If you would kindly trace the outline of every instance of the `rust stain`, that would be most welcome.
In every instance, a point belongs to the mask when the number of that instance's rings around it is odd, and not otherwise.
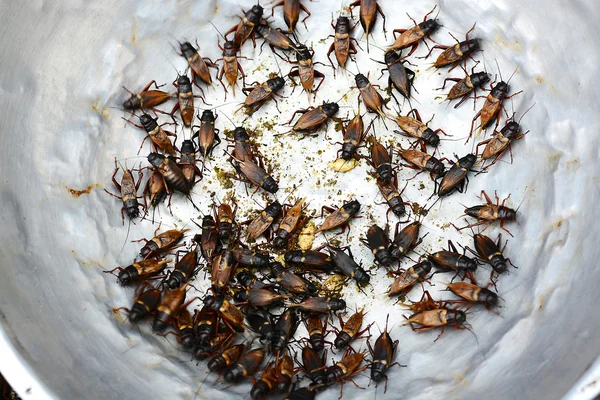
[[[91,108],[96,112],[100,114],[105,118],[108,119],[109,117],[109,115],[107,107],[102,107],[104,108],[100,109],[100,99],[98,98],[91,104]]]
[[[508,41],[501,36],[499,34],[496,39],[496,43],[497,43],[511,49],[516,52],[520,52],[523,51],[523,47],[521,43],[518,40]]]
[[[567,161],[565,165],[567,169],[571,170],[572,169],[577,169],[579,166],[579,160],[577,159],[573,159],[575,160]]]
[[[74,198],[78,198],[82,195],[91,193],[91,191],[95,188],[101,187],[100,186],[100,184],[93,184],[82,190],[74,189],[67,186],[65,186],[66,188],[71,194]]]
[[[112,309],[113,315],[119,322],[124,323],[125,323],[126,319],[122,314],[119,308],[114,308]]]

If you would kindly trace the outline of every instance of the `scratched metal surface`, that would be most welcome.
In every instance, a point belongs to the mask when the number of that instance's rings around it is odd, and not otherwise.
[[[0,57],[0,118],[2,141],[0,200],[2,278],[0,282],[0,370],[24,398],[91,398],[116,399],[193,398],[207,371],[177,349],[175,343],[134,328],[112,313],[112,308],[130,305],[132,294],[100,271],[131,262],[139,246],[125,241],[126,228],[121,225],[118,203],[101,189],[110,188],[114,156],[131,167],[145,160],[135,156],[143,135],[136,128],[125,126],[116,107],[125,95],[120,86],[137,89],[154,79],[169,86],[176,74],[169,62],[182,71],[186,65],[169,46],[178,38],[199,39],[202,55],[218,59],[217,36],[207,20],[224,30],[233,24],[238,1],[76,1],[50,2],[39,0],[25,3],[2,2]],[[432,210],[423,223],[428,234],[420,252],[440,249],[448,238],[469,245],[468,234],[458,235],[447,223],[457,221],[464,204],[474,204],[481,189],[512,196],[509,204],[520,207],[519,224],[513,224],[507,254],[520,267],[500,279],[499,290],[505,301],[499,316],[481,311],[468,315],[478,340],[468,332],[449,332],[433,344],[436,333],[415,334],[400,323],[407,312],[383,295],[390,281],[373,269],[372,285],[363,295],[349,284],[344,293],[350,308],[369,306],[367,318],[382,327],[388,312],[394,326],[392,336],[400,341],[398,361],[409,367],[391,369],[387,395],[379,387],[378,398],[433,399],[520,398],[593,398],[599,372],[587,371],[600,352],[600,315],[593,306],[598,301],[597,236],[598,161],[597,76],[600,5],[592,1],[440,1],[442,28],[434,37],[441,43],[452,43],[448,30],[460,37],[477,21],[476,35],[483,39],[487,68],[494,73],[496,59],[505,77],[518,67],[511,86],[525,91],[513,100],[518,117],[532,102],[537,104],[521,123],[531,132],[514,147],[514,164],[500,163],[488,173],[473,178],[467,193],[453,195]],[[326,164],[334,158],[341,135],[330,125],[326,134],[300,141],[294,136],[273,137],[296,109],[309,106],[305,95],[287,88],[278,113],[271,103],[244,123],[255,135],[281,184],[280,201],[290,192],[293,184],[304,183],[294,195],[309,197],[309,212],[315,215],[322,205],[338,205],[354,196],[362,202],[364,219],[353,222],[349,241],[357,258],[370,268],[373,260],[358,240],[372,220],[383,225],[385,208],[373,203],[382,201],[364,163],[346,174],[335,174]],[[447,74],[426,70],[430,60],[418,60],[416,86],[421,115],[457,138],[464,139],[474,112],[469,103],[456,110],[441,103],[442,92],[434,92]],[[307,21],[310,34],[301,26],[299,36],[315,45],[317,61],[326,62],[331,15],[340,13],[340,1],[305,2],[313,14]],[[353,80],[351,74],[332,79],[330,68],[322,67],[328,77],[315,102],[341,99],[341,115],[353,115],[357,92],[347,92]],[[381,0],[389,29],[411,26],[405,10],[418,19],[434,6],[433,0],[399,7],[396,1]],[[251,83],[279,69],[267,49],[261,54],[247,43],[242,53],[253,59],[242,62]],[[214,173],[195,189],[194,199],[207,213],[213,191],[219,200],[232,191],[246,199],[242,184],[224,189]],[[225,387],[208,378],[198,392],[198,398],[237,398],[248,393],[249,386]],[[183,199],[175,199],[173,219],[163,208],[159,218],[167,226],[183,226],[198,215]],[[405,197],[424,206],[434,187],[423,174],[408,185]],[[381,56],[381,51],[373,46],[369,55],[360,52],[357,67],[350,62],[349,71],[372,71],[371,80],[377,82],[379,66],[368,58]],[[461,141],[444,141],[440,149],[446,157],[472,150]],[[398,146],[409,143],[377,123],[376,131],[381,141]],[[155,227],[146,221],[131,226],[130,240],[150,236]],[[366,392],[346,384],[345,396],[375,396],[373,386]],[[217,83],[206,99],[215,106],[225,101]],[[239,124],[246,117],[233,113],[236,103],[218,110]],[[227,169],[220,146],[208,167]],[[372,42],[380,46],[388,43],[382,34],[380,19]],[[241,205],[243,217],[259,206],[248,200]],[[232,128],[222,115],[216,124],[223,130]],[[333,388],[318,398],[338,398]],[[369,378],[362,373],[356,383],[366,386]],[[283,27],[280,9],[273,22]],[[412,175],[409,171],[400,171],[401,181]],[[484,279],[490,273],[482,268],[477,277]],[[432,292],[440,292],[441,274]],[[281,70],[288,72],[290,66],[280,61]],[[85,192],[74,197],[68,188]]]

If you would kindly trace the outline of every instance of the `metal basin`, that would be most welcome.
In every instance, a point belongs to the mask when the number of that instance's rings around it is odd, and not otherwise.
[[[169,60],[181,71],[186,67],[169,46],[178,38],[199,39],[203,55],[218,59],[217,35],[207,20],[224,30],[233,24],[239,7],[235,1],[54,1],[3,2],[1,19],[0,119],[2,139],[0,201],[2,279],[0,283],[0,370],[25,399],[63,398],[142,399],[175,398],[237,398],[248,393],[248,384],[230,388],[206,378],[206,369],[179,351],[175,342],[134,328],[111,310],[131,303],[132,292],[118,287],[114,278],[101,272],[132,260],[138,248],[127,241],[117,202],[101,189],[113,190],[110,180],[116,156],[131,167],[145,160],[135,157],[142,135],[120,119],[128,115],[117,109],[125,95],[121,87],[140,88],[152,79],[169,85],[176,75]],[[494,58],[502,65],[505,79],[518,66],[512,85],[525,93],[514,98],[517,116],[533,103],[537,104],[522,122],[530,132],[515,148],[514,164],[501,163],[472,181],[469,192],[455,197],[432,215],[432,221],[457,221],[462,209],[455,201],[471,204],[481,189],[511,193],[514,207],[524,200],[519,224],[510,229],[516,235],[509,243],[511,259],[520,267],[502,281],[501,292],[506,302],[499,316],[478,312],[471,321],[477,341],[467,332],[448,333],[433,345],[434,335],[417,335],[401,325],[403,310],[378,298],[351,297],[353,306],[382,301],[368,315],[382,326],[386,313],[395,312],[394,334],[400,341],[399,361],[409,367],[391,369],[387,394],[379,387],[377,398],[433,399],[460,398],[560,399],[574,387],[600,353],[600,315],[593,306],[599,302],[598,235],[599,161],[598,85],[600,5],[594,1],[452,1],[440,1],[442,28],[435,37],[440,43],[451,44],[448,29],[459,38],[477,21],[476,34],[484,40],[486,67],[496,74]],[[435,122],[461,138],[467,133],[473,113],[468,102],[456,113],[431,95],[445,77],[425,68],[418,70],[417,83],[426,116],[436,113]],[[300,27],[301,39],[311,38],[321,62],[330,43],[330,19],[340,11],[340,2],[305,2],[314,15],[307,20],[310,34]],[[419,20],[435,3],[411,5],[389,0],[380,0],[391,28],[412,26],[404,11]],[[350,74],[333,82],[330,68],[324,67],[330,82],[317,101],[341,97],[352,83]],[[305,97],[298,92],[281,103],[282,112],[275,123],[284,123],[295,109],[309,106]],[[289,167],[319,143],[307,141],[294,150],[274,149]],[[376,188],[356,188],[349,177],[339,185],[366,202],[376,197]],[[128,240],[149,236],[156,227],[143,223],[132,225]],[[264,57],[273,72],[279,68],[266,48],[262,54],[245,46],[244,53],[253,59]],[[472,150],[461,141],[443,143],[445,156]],[[182,199],[173,209],[183,222],[195,214]],[[327,190],[309,183],[298,192],[326,199]],[[359,54],[360,71],[373,70],[372,81],[379,75],[367,54]],[[372,387],[365,392],[349,384],[344,387],[344,396],[374,396]],[[457,236],[429,222],[430,239]],[[585,391],[575,389],[567,396],[584,398],[593,396],[593,385]],[[209,92],[215,105],[224,101],[217,83]],[[383,47],[386,42],[379,24],[372,43]],[[326,143],[322,159],[331,160],[337,148]],[[265,79],[265,72],[249,70],[249,81]],[[282,167],[281,181],[291,181],[292,172]],[[322,394],[323,399],[338,398],[334,389]],[[354,94],[342,104],[356,107]],[[356,383],[368,385],[368,377],[360,376]],[[368,259],[368,250],[358,252],[358,258]],[[198,195],[205,211],[209,201]],[[315,171],[327,169],[315,160]],[[382,52],[371,46],[373,58]],[[379,295],[388,284],[378,284]],[[279,60],[285,74],[289,67]],[[253,119],[254,128],[264,122]]]

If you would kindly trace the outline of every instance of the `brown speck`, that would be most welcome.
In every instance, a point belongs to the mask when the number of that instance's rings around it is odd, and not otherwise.
[[[543,84],[544,82],[543,78],[539,75],[537,75],[536,74],[535,79],[538,82],[536,83]]]
[[[78,198],[82,195],[84,194],[88,194],[95,188],[100,187],[100,185],[98,184],[93,184],[82,190],[78,190],[76,189],[70,188],[67,186],[65,186],[66,188],[71,194],[74,198]]]

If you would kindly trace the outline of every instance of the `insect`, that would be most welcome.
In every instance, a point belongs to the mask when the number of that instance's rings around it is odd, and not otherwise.
[[[310,95],[310,93],[316,93],[324,81],[325,75],[314,68],[315,65],[319,64],[324,65],[323,63],[317,62],[313,62],[314,53],[313,49],[309,50],[305,45],[296,45],[296,59],[295,66],[293,66],[287,76],[295,83],[292,77],[299,77],[301,83],[305,91]],[[321,80],[313,92],[313,87],[315,82],[315,78],[320,78]]]
[[[303,114],[297,121],[292,128],[292,132],[314,133],[324,124],[330,119],[334,119],[334,115],[339,111],[339,105],[336,103],[328,103],[324,102],[321,106],[315,107],[310,107],[307,109],[296,110],[288,123],[290,125],[297,114]]]
[[[375,168],[376,172],[377,180],[384,184],[391,182],[394,175],[391,164],[392,160],[390,152],[380,143],[373,137],[370,137],[371,147],[370,151],[371,159],[371,165]]]
[[[278,378],[276,391],[279,393],[287,393],[291,385],[294,374],[294,365],[292,360],[289,355],[285,355],[279,362],[278,366],[277,373]]]
[[[342,126],[343,142],[341,150],[341,159],[348,160],[356,156],[356,152],[366,133],[364,129],[364,123],[359,109],[353,119],[348,123],[346,127]],[[369,126],[368,131],[371,126]]]
[[[287,246],[290,236],[298,227],[302,225],[306,218],[302,218],[302,212],[305,198],[301,198],[295,205],[287,210],[284,215],[275,234],[275,237],[272,243],[275,248],[282,248]]]
[[[362,331],[360,331],[363,322],[364,316],[364,309],[351,315],[345,323],[343,323],[342,318],[338,316],[342,329],[339,331],[334,341],[334,346],[339,349],[347,348],[354,338],[359,336],[370,328],[370,325]]]
[[[246,349],[246,344],[237,344],[232,346],[229,346],[222,351],[221,354],[217,354],[212,358],[208,361],[207,366],[209,371],[214,372],[220,371],[231,366],[238,361]]]
[[[503,253],[505,246],[501,249],[501,236],[500,234],[496,243],[487,236],[480,234],[475,234],[473,235],[475,249],[481,260],[491,265],[495,273],[502,274],[507,270],[507,263],[513,264],[512,263],[509,258],[504,257]]]
[[[232,251],[226,249],[225,251],[217,254],[211,259],[211,287],[214,293],[219,294],[224,293],[231,276],[233,275],[235,268]]]
[[[326,329],[324,325],[321,320],[321,316],[314,314],[316,315],[308,315],[304,321],[306,326],[306,329],[309,335],[309,341],[313,349],[317,352],[321,352],[324,348],[325,341]]]
[[[356,87],[360,90],[359,99],[360,100],[361,96],[364,103],[369,111],[377,113],[384,121],[387,116],[383,109],[385,107],[387,108],[384,100],[380,93],[375,89],[376,85],[371,84],[367,77],[360,73],[355,75],[355,79]]]
[[[233,232],[235,221],[235,216],[237,209],[237,204],[234,211],[229,204],[223,202],[218,206],[217,211],[217,216],[216,220],[217,224],[217,231],[220,241],[227,244],[230,240]]]
[[[306,25],[305,21],[311,14],[304,4],[302,4],[300,0],[282,0],[272,6],[272,17],[276,7],[283,6],[284,20],[287,26],[289,32],[293,32],[299,19],[300,10],[304,11],[308,15],[301,21]]]
[[[198,151],[203,157],[203,167],[207,158],[207,157],[211,155],[214,148],[221,143],[219,136],[219,129],[215,128],[216,115],[210,110],[204,110],[200,118],[200,124],[199,128],[194,134],[193,138],[197,138],[198,142]]]
[[[218,66],[208,58],[200,56],[197,49],[190,43],[186,41],[187,42],[180,43],[180,47],[181,55],[186,58],[187,61],[192,72],[192,81],[197,84],[195,79],[198,78],[207,84],[212,86],[212,78],[210,72],[209,67],[216,68],[218,71]],[[197,48],[200,47],[196,41]]]
[[[232,344],[235,339],[235,337],[230,330],[225,329],[215,334],[213,338],[206,344],[202,344],[195,347],[193,351],[194,358],[198,360],[203,360],[209,357],[214,357],[225,351],[230,348]]]
[[[145,280],[163,270],[170,261],[171,260],[162,260],[162,261],[151,259],[138,261],[124,268],[115,268],[120,271],[118,275],[118,281],[122,286],[126,286],[134,282],[137,282]],[[115,270],[106,272],[112,273]]]
[[[157,153],[150,153],[147,158],[150,163],[161,173],[166,183],[168,188],[182,193],[188,195],[191,190],[191,186],[180,167],[171,159]]]
[[[431,48],[429,53],[423,58],[427,58],[432,53],[434,49],[442,49],[443,51],[434,62],[433,67],[437,68],[441,68],[446,66],[453,65],[450,70],[454,69],[459,63],[467,57],[472,58],[472,54],[477,51],[481,50],[480,39],[469,39],[469,35],[475,28],[476,24],[474,24],[472,28],[466,33],[466,40],[460,43],[451,33],[450,35],[456,40],[457,44],[452,46],[436,45]]]
[[[459,230],[482,225],[486,225],[484,230],[495,221],[499,221],[501,228],[513,236],[504,226],[505,222],[516,220],[517,210],[514,210],[504,205],[506,201],[510,196],[506,197],[500,205],[498,194],[495,192],[496,204],[494,204],[485,191],[480,192],[484,197],[486,201],[486,204],[465,208],[465,214],[479,220],[479,222],[460,228],[456,228]]]
[[[187,139],[182,142],[181,149],[181,157],[177,165],[179,166],[187,180],[190,186],[195,185],[196,181],[196,174],[200,175],[202,173],[196,164],[196,151],[195,146],[192,140]]]
[[[420,41],[425,38],[431,39],[430,35],[436,32],[439,28],[441,26],[435,18],[431,19],[427,19],[428,16],[432,14],[437,6],[436,6],[427,14],[426,14],[422,22],[418,24],[413,20],[415,26],[408,29],[394,29],[393,33],[395,41],[387,50],[386,54],[390,53],[393,51],[399,51],[411,47],[410,52],[405,57],[411,56],[418,47]],[[401,33],[397,38],[396,33]]]
[[[377,185],[382,195],[388,204],[390,208],[386,214],[391,210],[396,216],[400,217],[404,215],[406,211],[403,200],[395,182],[396,179],[392,179],[385,184],[381,179],[377,179]]]
[[[254,185],[270,193],[275,193],[280,189],[276,180],[262,168],[251,161],[244,161],[238,160],[232,157],[231,163],[236,171],[246,179],[240,179],[248,183]]]
[[[369,226],[366,236],[367,239],[363,241],[371,251],[374,256],[377,263],[388,269],[391,268],[392,261],[392,257],[389,250],[390,242],[388,235],[383,229],[376,225]]]
[[[285,269],[281,263],[277,262],[273,262],[269,265],[276,282],[281,286],[281,287],[295,294],[314,294],[317,290],[314,284],[303,279],[291,271]]]
[[[330,54],[335,51],[335,55],[339,66],[343,69],[345,68],[347,60],[350,54],[356,54],[357,50],[354,43],[358,43],[355,38],[349,37],[352,29],[351,23],[349,18],[345,16],[339,16],[334,27],[332,20],[332,26],[336,33],[327,37],[333,37],[334,41],[331,45],[328,51],[327,56],[335,71],[335,67],[330,57]]]
[[[363,360],[366,353],[363,352],[359,353],[354,353],[345,356],[332,367],[328,368],[326,375],[326,381],[327,385],[332,385],[339,381],[342,385],[340,389],[340,398],[343,387],[343,383],[346,379],[352,381],[352,377],[367,368],[366,367],[360,368],[359,367]]]
[[[380,5],[377,2],[377,0],[357,0],[349,5],[350,10],[357,6],[360,6],[360,21],[363,28],[365,32],[367,41],[367,49],[368,51],[369,37],[376,22],[377,13],[381,14],[383,20],[383,29],[385,33],[385,15],[382,10]]]
[[[255,27],[260,21],[262,17],[264,9],[258,4],[252,7],[248,12],[243,11],[244,13],[244,17],[242,17],[240,23],[237,24],[224,34],[227,36],[230,32],[234,32],[234,42],[236,50],[240,50],[242,46],[247,39],[253,32]],[[255,46],[255,40],[253,35],[252,38]]]
[[[285,294],[281,294],[265,288],[253,287],[247,291],[246,296],[248,303],[254,307],[266,307],[278,304],[289,297],[289,296]]]
[[[167,326],[167,324],[183,304],[186,296],[186,286],[168,291],[164,296],[156,311],[156,315],[153,324],[153,329],[157,332],[162,332]]]
[[[476,90],[490,81],[490,75],[486,72],[474,72],[475,66],[474,66],[470,75],[465,72],[466,76],[463,79],[450,77],[444,79],[444,83],[442,87],[437,90],[444,90],[448,81],[456,82],[450,90],[447,96],[447,100],[452,101],[461,98],[461,99],[453,108],[458,108],[463,102],[469,98],[469,94],[473,91],[474,108],[477,99]]]
[[[429,260],[425,260],[412,266],[398,275],[391,285],[387,295],[391,297],[396,296],[404,296],[408,294],[415,284],[424,281],[429,273],[430,273],[433,266]]]
[[[377,339],[373,349],[368,340],[367,343],[372,357],[371,368],[371,373],[370,375],[372,380],[378,383],[385,378],[386,382],[384,393],[387,391],[387,383],[388,379],[386,373],[388,368],[394,365],[401,365],[396,362],[392,363],[396,355],[399,342],[398,340],[394,341],[391,338],[387,329],[389,314],[386,320],[386,326],[384,330]]]
[[[345,275],[355,280],[359,285],[367,285],[370,281],[370,276],[366,272],[354,259],[350,249],[348,247],[347,249],[349,253],[347,255],[343,249],[328,246],[333,264]]]
[[[298,388],[292,388],[288,396],[285,400],[314,400],[318,392],[322,390],[326,387],[323,383],[319,385],[312,385],[308,387]]]
[[[201,228],[201,234],[199,240],[196,237],[195,240],[200,246],[202,254],[205,260],[209,261],[212,257],[215,252],[218,245],[218,240],[219,238],[214,218],[210,214],[203,217]]]
[[[458,251],[450,239],[448,242],[449,250],[444,250],[428,255],[428,260],[432,262],[434,266],[444,271],[454,271],[458,273],[463,272],[468,275],[477,269],[477,263],[472,259],[463,254],[458,253]]]
[[[471,128],[467,141],[471,138],[474,128],[475,121],[479,118],[480,122],[479,130],[477,135],[487,128],[496,119],[496,129],[499,123],[501,115],[500,111],[503,107],[503,102],[505,99],[509,99],[523,92],[521,91],[517,92],[509,96],[509,85],[512,75],[507,82],[501,81],[494,86],[492,88],[486,99],[482,108],[474,117],[472,121]]]
[[[161,299],[161,293],[159,289],[151,288],[141,293],[135,300],[135,301],[131,307],[131,309],[124,308],[120,308],[128,312],[128,318],[133,322],[137,322],[151,313],[157,308],[160,303]],[[117,309],[113,311],[120,310]]]
[[[128,169],[124,170],[120,185],[117,181],[115,177],[119,169],[116,158],[115,159],[115,170],[112,176],[112,182],[120,193],[120,196],[112,193],[105,189],[105,192],[116,198],[121,199],[123,204],[121,210],[122,220],[124,225],[124,214],[126,213],[131,220],[139,216],[139,209],[140,205],[137,199],[138,199],[137,192],[141,183],[143,176],[142,172],[140,170],[137,184],[133,177],[132,171]]]
[[[433,180],[433,175],[441,176],[445,173],[446,167],[440,160],[430,154],[413,149],[404,149],[400,148],[397,153],[400,157],[411,165],[401,164],[402,166],[413,169],[420,169],[421,171],[416,174],[415,177],[423,171],[426,171],[430,173]],[[442,158],[443,161],[448,159]]]
[[[233,94],[235,97],[235,87],[238,77],[238,72],[241,74],[243,83],[245,87],[245,77],[243,69],[240,63],[239,63],[237,54],[238,48],[234,41],[229,41],[222,35],[224,42],[223,48],[218,40],[218,46],[222,52],[222,58],[217,59],[216,62],[223,61],[223,64],[217,78],[223,87],[225,92],[225,99],[227,95],[227,90],[222,79],[224,75],[229,85],[232,89]],[[246,58],[241,56],[238,58]],[[216,31],[220,33],[215,27]]]
[[[204,300],[204,304],[218,313],[229,326],[238,332],[242,333],[245,330],[244,317],[240,310],[223,297],[207,296]]]
[[[494,165],[505,152],[510,149],[511,159],[512,162],[512,150],[511,145],[513,141],[521,139],[527,133],[521,133],[519,123],[514,121],[510,121],[498,132],[494,132],[492,137],[478,143],[477,148],[478,150],[480,146],[485,146],[481,156],[482,160],[486,161],[493,158],[492,162],[483,168],[484,170]]]
[[[441,327],[441,332],[434,341],[438,340],[444,332],[446,326],[450,326],[459,329],[466,329],[466,315],[464,311],[445,308],[444,302],[435,302],[431,297],[428,291],[425,291],[420,301],[407,306],[416,313],[405,319],[414,331],[420,332]],[[414,324],[422,325],[419,327],[415,327]]]
[[[248,301],[248,295],[251,289],[258,289],[267,288],[271,286],[264,283],[251,273],[247,271],[241,271],[236,277],[238,283],[244,290],[237,291],[234,295],[234,300],[239,303],[243,303]]]
[[[314,349],[306,345],[302,350],[302,367],[307,374],[308,378],[315,384],[320,385],[325,384],[326,377],[325,379],[326,368],[323,360]]]
[[[153,80],[141,90],[143,91],[136,94],[131,92],[125,88],[131,95],[131,97],[123,102],[123,108],[126,110],[151,109],[167,101],[172,97],[169,93],[157,89],[165,85],[158,86],[155,80]],[[156,86],[156,90],[149,90],[152,85]]]
[[[297,47],[292,40],[285,34],[279,29],[275,29],[270,26],[267,22],[263,20],[256,26],[255,30],[265,41],[265,43],[268,43],[274,53],[277,54],[274,49],[277,48],[284,50],[293,50]]]
[[[440,141],[439,134],[440,133],[447,135],[442,129],[433,130],[428,127],[429,122],[423,124],[418,110],[413,109],[405,116],[399,115],[392,119],[394,119],[403,132],[396,130],[394,132],[418,139],[422,143],[424,143],[433,147],[437,147]]]
[[[263,372],[260,377],[253,385],[251,389],[250,396],[253,399],[260,399],[264,398],[276,388],[277,382],[277,376],[278,372],[273,363],[269,363]]]
[[[186,75],[180,75],[174,83],[172,84],[177,87],[178,101],[171,112],[172,116],[176,110],[180,110],[181,117],[185,127],[190,127],[193,119],[195,109],[194,106],[194,98],[191,81]]]
[[[280,217],[282,213],[282,206],[278,201],[274,201],[266,206],[264,210],[250,223],[248,227],[247,232],[248,239],[252,240],[256,240],[259,236],[266,232],[276,219]]]
[[[144,190],[144,194],[145,202],[149,200],[150,204],[153,208],[153,216],[152,223],[154,223],[154,212],[159,204],[165,200],[166,196],[166,189],[163,177],[157,169],[153,169],[153,172],[147,182]]]
[[[400,232],[398,232],[399,222],[396,226],[394,238],[389,247],[390,254],[394,259],[399,260],[411,251],[423,241],[419,237],[419,232],[422,225],[418,220],[404,227]]]
[[[348,225],[350,220],[357,215],[360,210],[361,204],[356,200],[352,200],[336,210],[323,205],[322,210],[326,210],[332,213],[325,219],[325,220],[315,233],[323,232],[341,227],[343,233]]]
[[[196,269],[197,263],[197,251],[193,250],[187,253],[183,258],[176,263],[173,271],[169,275],[168,279],[166,280],[166,284],[170,289],[174,289],[179,287],[192,277]]]
[[[140,254],[143,258],[147,258],[169,250],[175,247],[179,241],[183,238],[184,234],[188,229],[177,230],[179,229],[173,229],[171,230],[165,231],[157,235],[155,231],[155,236],[151,240],[141,239],[141,240],[146,242],[140,251]]]
[[[384,54],[384,64],[388,67],[383,69],[380,78],[383,76],[385,70],[387,70],[389,74],[388,83],[388,88],[391,95],[397,100],[391,91],[392,85],[407,99],[410,99],[411,93],[411,88],[413,85],[414,79],[416,75],[413,71],[404,66],[405,61],[403,61],[402,57],[394,51],[389,51]]]
[[[261,336],[261,341],[265,340],[271,343],[274,333],[273,331],[274,327],[270,317],[266,317],[258,312],[254,312],[247,316],[250,328]]]
[[[457,190],[461,193],[466,190],[468,183],[467,173],[472,168],[476,161],[476,156],[473,154],[468,154],[461,158],[457,157],[457,161],[452,166],[443,177],[437,191],[438,196],[441,197],[448,195]]]
[[[321,272],[329,272],[332,268],[332,260],[330,256],[324,253],[312,250],[293,250],[285,253],[284,259],[286,264],[290,264],[302,266],[304,269]]]
[[[232,152],[233,157],[239,160],[244,161],[257,162],[255,155],[257,152],[254,145],[251,141],[247,131],[244,127],[235,127],[233,135],[234,139],[233,151]]]
[[[276,354],[276,359],[278,359],[280,354],[285,348],[290,338],[292,338],[299,324],[297,313],[293,309],[289,309],[281,314],[274,327],[274,333],[271,344],[271,351]]]
[[[311,313],[326,314],[332,311],[338,311],[342,310],[346,308],[346,304],[344,300],[335,298],[323,297],[312,297],[305,300],[300,303],[294,304],[288,304],[288,307],[293,308],[298,308],[301,312]]]
[[[277,91],[281,90],[285,85],[285,80],[275,74],[271,74],[269,79],[265,82],[254,87],[247,88],[243,88],[242,92],[247,95],[243,105],[250,114],[261,108],[270,98],[277,104],[274,96],[278,96]]]
[[[187,349],[193,347],[195,343],[195,339],[193,329],[192,319],[191,315],[186,308],[179,310],[175,318],[176,323],[178,332],[179,340],[183,347]]]
[[[255,267],[259,269],[265,268],[269,266],[269,255],[261,253],[248,249],[239,246],[233,249],[233,255],[235,259],[239,264],[252,267]]]
[[[166,154],[174,155],[176,154],[176,150],[173,144],[169,138],[169,136],[177,137],[172,133],[164,130],[161,126],[157,124],[156,119],[153,119],[149,114],[142,114],[139,118],[141,125],[133,124],[135,126],[146,131],[148,135],[143,139],[140,149],[142,148],[143,144],[148,137],[150,136],[154,149],[159,148]]]
[[[205,304],[201,310],[194,315],[194,333],[197,339],[197,341],[200,347],[207,347],[211,339],[215,334],[217,329],[217,324],[218,316],[216,312],[207,306]]]
[[[214,372],[220,371],[231,366],[238,361],[244,352],[246,348],[246,344],[238,344],[227,348],[220,354],[215,355],[207,364],[209,371]]]
[[[458,282],[447,284],[446,285],[454,294],[470,302],[480,303],[486,306],[487,309],[493,308],[498,306],[498,295],[489,290],[467,282]]]

